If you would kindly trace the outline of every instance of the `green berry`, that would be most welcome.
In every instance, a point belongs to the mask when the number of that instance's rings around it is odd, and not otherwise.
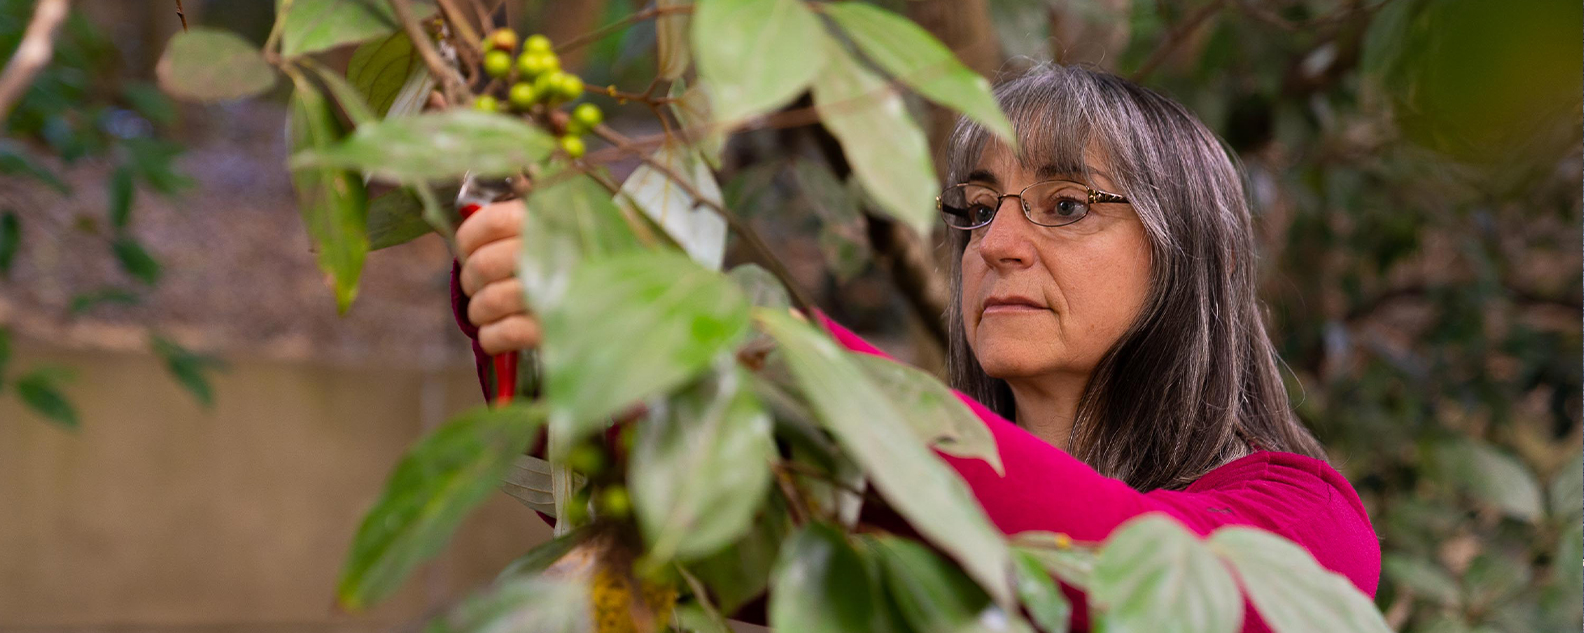
[[[575,135],[567,135],[560,138],[560,145],[562,150],[567,154],[569,158],[576,159],[582,157],[586,151],[586,146],[583,140]]]
[[[599,125],[603,120],[603,114],[601,110],[597,105],[590,103],[584,103],[577,106],[572,113],[572,121],[580,125],[585,129],[591,129]]]
[[[512,107],[521,110],[525,110],[532,106],[538,96],[531,83],[525,82],[518,82],[513,84],[509,91],[508,99]]]
[[[567,462],[569,467],[576,472],[589,476],[597,476],[604,470],[607,462],[604,451],[598,446],[591,444],[583,444],[576,447],[569,453]]]
[[[584,90],[584,84],[580,77],[576,75],[568,73],[562,73],[556,84],[557,91],[561,96],[567,100],[573,100],[581,96]]]
[[[518,41],[518,36],[514,30],[509,28],[502,28],[495,31],[491,36],[489,42],[494,49],[501,51],[510,52],[516,48]]]
[[[628,492],[625,487],[618,485],[606,488],[602,491],[599,501],[599,508],[602,514],[615,519],[623,519],[630,515],[631,509],[631,500]]]
[[[544,54],[540,53],[525,52],[517,58],[517,68],[520,74],[531,78],[540,76],[550,70],[550,63],[548,58]]]
[[[586,150],[585,142],[580,138],[574,135],[568,135],[560,138],[560,145],[563,151],[567,154],[569,158],[576,159],[582,157]]]
[[[533,83],[534,90],[539,98],[547,101],[554,97],[558,96],[558,92],[556,88],[558,84],[556,77],[559,73],[559,71],[548,73],[541,74],[534,78]]]
[[[473,103],[474,109],[485,112],[498,112],[500,107],[498,101],[495,97],[488,95],[479,95]]]
[[[523,47],[525,52],[531,52],[548,53],[552,51],[551,41],[545,36],[541,34],[535,34],[526,39]]]
[[[492,50],[485,55],[483,63],[484,69],[489,76],[498,78],[503,77],[510,73],[512,66],[512,60],[510,54],[504,51],[498,50]]]

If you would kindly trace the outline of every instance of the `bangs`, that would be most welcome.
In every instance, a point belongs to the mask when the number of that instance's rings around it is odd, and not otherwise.
[[[1092,186],[1091,165],[1084,159],[1093,139],[1094,121],[1083,104],[1095,102],[1088,93],[1094,92],[1091,84],[1058,67],[1054,72],[1031,73],[998,86],[993,94],[1011,122],[1019,146],[1015,157],[1021,167],[1032,173],[1049,172],[1082,176]],[[1002,145],[1001,140],[984,127],[964,117],[952,135],[946,152],[948,185],[961,183],[977,168],[986,150]]]

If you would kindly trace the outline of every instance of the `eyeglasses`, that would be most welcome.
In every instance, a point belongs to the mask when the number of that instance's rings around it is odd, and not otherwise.
[[[1029,221],[1039,226],[1058,227],[1074,223],[1084,218],[1093,204],[1129,202],[1123,195],[1100,191],[1076,182],[1061,180],[1036,182],[1015,194],[1002,194],[987,186],[971,183],[955,185],[947,188],[937,197],[937,207],[948,227],[963,230],[972,230],[988,225],[994,218],[1005,198],[1017,197]]]

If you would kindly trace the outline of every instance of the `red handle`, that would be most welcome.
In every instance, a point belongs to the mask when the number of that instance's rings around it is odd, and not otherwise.
[[[514,351],[490,357],[496,378],[496,391],[494,400],[495,406],[502,406],[511,402],[516,391],[517,370],[520,356],[519,352]],[[461,218],[466,219],[482,207],[477,204],[467,204],[460,208]]]

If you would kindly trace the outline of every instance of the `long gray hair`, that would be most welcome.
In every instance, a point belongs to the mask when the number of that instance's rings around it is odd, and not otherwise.
[[[1070,452],[1105,475],[1123,480],[1138,490],[1182,489],[1210,470],[1257,449],[1285,451],[1326,459],[1321,445],[1294,417],[1255,293],[1252,223],[1239,170],[1215,136],[1179,103],[1116,76],[1083,68],[1043,65],[996,87],[995,95],[1013,123],[1020,145],[1018,161],[1031,170],[1048,164],[1068,173],[1087,174],[1085,149],[1096,148],[1109,160],[1111,179],[1140,217],[1153,250],[1149,295],[1134,322],[1096,366],[1081,397],[1070,437]],[[961,258],[968,241],[967,232],[953,230],[948,363],[951,384],[1007,418],[1016,420],[1012,393],[1006,382],[986,374],[967,343],[961,311]],[[946,152],[949,185],[962,182],[976,166],[991,135],[965,118],[950,137]]]

